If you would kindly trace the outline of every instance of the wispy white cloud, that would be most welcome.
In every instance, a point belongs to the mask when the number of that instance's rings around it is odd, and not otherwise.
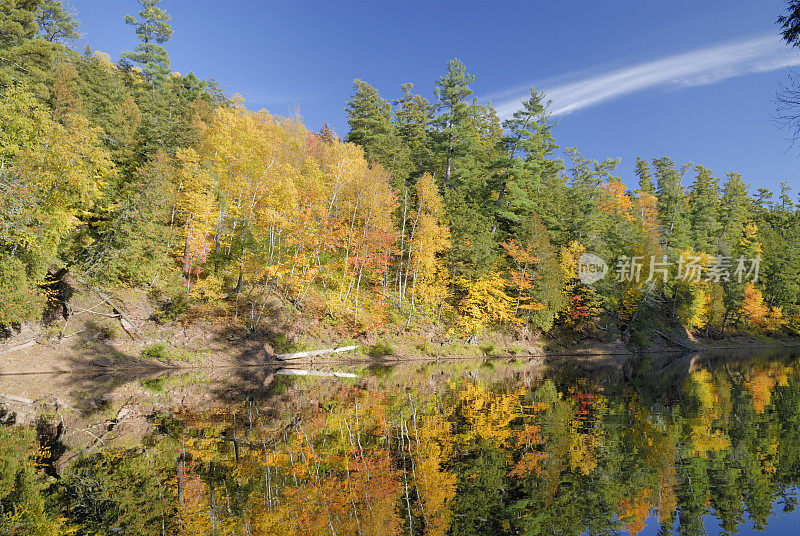
[[[563,115],[635,92],[657,87],[678,88],[713,84],[726,79],[752,73],[773,71],[800,64],[800,55],[780,41],[776,35],[771,34],[741,41],[725,43],[669,56],[587,77],[571,76],[571,81],[544,88],[547,97],[553,101],[551,112],[555,116]],[[520,106],[520,99],[527,97],[527,89],[505,90],[497,95],[496,109],[501,117],[510,117]]]

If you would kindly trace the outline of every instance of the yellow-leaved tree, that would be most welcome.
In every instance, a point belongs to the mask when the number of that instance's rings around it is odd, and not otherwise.
[[[323,137],[309,132],[298,120],[275,117],[264,111],[254,113],[247,110],[237,98],[232,106],[210,112],[200,126],[201,140],[196,152],[185,150],[178,153],[181,166],[177,223],[184,229],[182,251],[178,253],[184,262],[184,273],[188,275],[213,251],[215,276],[232,286],[236,314],[244,313],[249,329],[255,329],[263,317],[270,299],[282,299],[311,314],[327,314],[338,320],[348,316],[354,324],[367,329],[383,322],[388,269],[394,253],[394,212],[396,203],[385,169],[367,164],[362,147],[340,141],[334,136]],[[204,272],[201,283],[207,286],[213,274]]]
[[[420,299],[423,303],[433,304],[442,302],[447,295],[448,271],[441,255],[451,247],[449,228],[444,220],[445,215],[443,202],[432,176],[426,173],[416,183],[417,210],[411,217],[413,224],[409,252],[412,275],[412,300]]]
[[[577,276],[577,270],[578,262],[582,254],[586,252],[586,248],[580,242],[574,241],[567,246],[562,246],[560,252],[560,265],[564,282],[562,293],[567,306],[558,316],[566,326],[580,333],[587,331],[593,324],[602,311],[601,305],[594,288],[581,283]]]
[[[211,250],[210,237],[216,212],[215,184],[208,170],[201,167],[199,154],[193,149],[178,149],[176,155],[179,165],[177,179],[176,221],[182,230],[182,242],[178,245],[180,249],[178,253],[184,275],[187,279],[187,285],[191,280],[191,275],[199,273]]]
[[[29,93],[15,87],[8,87],[0,99],[0,252],[0,292],[4,296],[0,308],[0,325],[32,320],[39,315],[43,302],[40,285],[65,238],[80,224],[80,217],[89,212],[95,201],[101,197],[106,181],[114,174],[114,167],[99,138],[99,130],[91,126],[85,117],[71,112],[64,114],[61,122],[54,121],[48,111]]]
[[[646,191],[639,190],[633,202],[632,210],[635,214],[635,219],[641,227],[645,235],[652,238],[653,240],[657,239],[658,221],[657,199],[655,195]]]
[[[516,291],[515,313],[526,326],[546,332],[552,328],[556,316],[567,304],[562,293],[563,279],[559,265],[557,251],[550,241],[550,236],[540,217],[534,214],[521,225],[516,237],[501,244],[511,261],[510,284]]]
[[[633,206],[633,201],[627,191],[627,189],[618,178],[612,178],[609,182],[605,183],[600,186],[601,194],[600,203],[600,207],[603,211],[629,221],[633,221],[635,217],[631,214]]]
[[[503,324],[517,321],[514,311],[515,300],[505,292],[507,281],[497,272],[492,272],[474,281],[462,280],[455,282],[465,289],[465,294],[458,304],[458,310],[459,316],[458,325],[464,335],[468,336],[470,343],[477,343],[477,333],[484,329],[488,324]]]
[[[681,271],[680,277],[675,284],[676,308],[676,315],[689,329],[699,329],[707,325],[710,321],[712,305],[712,283],[705,279],[707,269],[713,258],[705,252],[696,253],[691,250],[679,250],[678,254]]]

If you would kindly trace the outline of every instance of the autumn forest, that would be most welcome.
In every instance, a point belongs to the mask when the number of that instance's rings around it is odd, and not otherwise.
[[[298,118],[250,111],[239,97],[229,97],[213,82],[171,71],[168,52],[169,15],[150,0],[141,2],[141,12],[125,20],[140,39],[137,47],[116,61],[101,52],[70,50],[78,22],[58,1],[4,2],[0,72],[2,131],[0,287],[5,298],[0,306],[0,324],[8,327],[40,319],[52,298],[52,282],[63,269],[95,285],[128,286],[163,295],[166,303],[234,317],[248,330],[258,330],[268,313],[268,296],[309,317],[323,318],[344,333],[355,334],[386,328],[406,330],[437,324],[451,336],[476,339],[484,330],[508,329],[573,338],[595,335],[599,329],[645,346],[649,324],[678,325],[712,338],[734,333],[796,334],[799,330],[800,222],[793,191],[787,182],[776,192],[753,188],[734,170],[721,176],[700,165],[677,163],[664,156],[637,160],[638,187],[630,190],[615,174],[617,159],[593,160],[570,148],[562,159],[545,96],[533,90],[514,115],[502,122],[491,104],[481,104],[472,98],[472,76],[458,59],[450,61],[433,85],[433,101],[417,93],[409,82],[391,103],[365,81],[356,80],[346,109],[350,131],[342,138],[325,126],[318,132],[309,131]],[[576,266],[584,251],[599,255],[612,266],[612,273],[592,286],[578,280]],[[642,259],[641,277],[615,277],[614,266],[629,258]],[[761,259],[756,275],[734,277],[738,259]],[[648,259],[669,262],[669,277],[653,276]],[[694,258],[698,277],[686,278],[678,265]],[[713,277],[713,265],[727,261],[729,277]]]
[[[341,110],[347,132],[323,123],[309,129],[299,111],[282,115],[252,106],[231,87],[175,70],[169,58],[173,29],[168,0],[125,0],[131,14],[115,22],[136,44],[118,57],[83,45],[78,13],[62,0],[0,0],[0,536],[430,535],[699,536],[785,528],[799,519],[795,513],[800,473],[800,197],[789,176],[771,191],[739,172],[645,153],[629,163],[610,155],[585,155],[560,133],[559,116],[546,92],[532,87],[511,113],[476,95],[476,75],[460,58],[443,61],[438,79],[403,83],[395,92],[356,77]],[[794,0],[774,31],[786,48],[800,47],[800,2]],[[762,349],[740,356],[733,348]]]

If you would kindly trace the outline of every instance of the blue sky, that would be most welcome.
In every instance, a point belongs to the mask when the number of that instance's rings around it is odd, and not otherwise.
[[[780,44],[775,19],[786,8],[783,0],[641,2],[570,0],[529,2],[445,1],[295,1],[287,2],[184,0],[164,0],[160,5],[173,15],[174,39],[167,44],[174,70],[217,80],[228,94],[241,93],[248,107],[285,115],[297,109],[312,130],[327,120],[342,137],[348,131],[343,107],[352,91],[352,79],[363,78],[390,100],[399,96],[401,82],[414,82],[416,90],[431,98],[434,80],[443,74],[446,61],[458,56],[476,78],[473,88],[479,100],[491,100],[504,114],[513,111],[513,103],[531,85],[549,92],[559,124],[554,134],[562,147],[574,146],[589,158],[621,157],[619,176],[632,186],[635,157],[669,156],[679,163],[701,163],[721,176],[728,171],[739,171],[752,186],[776,189],[783,179],[800,191],[800,145],[790,147],[786,134],[771,119],[777,87],[800,62],[797,52]],[[116,58],[134,45],[134,33],[121,19],[137,11],[135,0],[71,0],[86,38],[75,46],[89,45]]]

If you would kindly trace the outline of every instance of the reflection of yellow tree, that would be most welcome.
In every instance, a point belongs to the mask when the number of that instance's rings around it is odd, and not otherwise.
[[[778,385],[783,386],[787,385],[789,371],[787,367],[781,363],[773,363],[769,365],[765,364],[753,367],[749,367],[745,377],[744,385],[752,396],[755,410],[758,414],[763,414],[767,406],[770,404],[772,393]]]
[[[649,490],[641,490],[631,498],[624,498],[617,506],[617,510],[619,519],[624,522],[625,529],[633,536],[638,534],[645,528],[645,521],[648,516],[650,509],[649,494]]]
[[[453,437],[450,424],[439,415],[430,415],[423,418],[418,431],[418,449],[416,456],[417,492],[421,502],[420,514],[425,518],[426,534],[433,536],[440,536],[446,534],[450,527],[452,513],[449,507],[456,494],[456,475],[443,469],[442,463],[452,456]]]
[[[179,466],[178,473],[171,484],[173,495],[177,499],[176,510],[176,520],[183,536],[203,536],[211,533],[222,536],[238,534],[241,527],[241,520],[230,516],[224,515],[220,506],[229,504],[230,499],[226,485],[214,485],[200,476],[201,468],[211,463],[220,463],[226,465],[230,462],[224,454],[224,442],[217,437],[204,437],[185,441],[181,450],[183,461]]]
[[[649,412],[638,396],[628,401],[628,414],[631,420],[631,425],[625,434],[625,441],[629,442],[636,450],[637,455],[642,456],[646,465],[654,469],[658,477],[658,482],[655,506],[657,507],[659,522],[663,524],[674,517],[677,506],[677,496],[675,491],[677,482],[677,472],[675,464],[675,453],[677,439],[674,428],[670,427],[657,425],[651,421]]]
[[[168,497],[179,497],[173,507],[183,534],[204,534],[401,534],[409,524],[414,534],[442,536],[455,529],[459,520],[452,511],[463,507],[456,497],[460,480],[448,468],[468,463],[470,453],[494,448],[507,468],[502,484],[510,489],[534,493],[520,508],[520,518],[530,519],[564,500],[564,481],[578,482],[591,488],[598,472],[617,471],[619,484],[608,491],[620,524],[633,535],[640,533],[651,510],[663,525],[674,520],[677,508],[677,455],[727,461],[709,454],[729,448],[724,419],[730,413],[731,385],[728,375],[701,369],[692,371],[684,388],[687,413],[674,412],[677,425],[655,419],[640,397],[632,392],[610,411],[609,400],[584,380],[565,393],[559,393],[552,382],[546,382],[532,397],[527,389],[517,391],[476,381],[450,382],[444,396],[433,400],[420,390],[411,395],[389,387],[379,394],[360,389],[358,385],[307,385],[309,397],[331,401],[326,411],[313,404],[287,424],[259,433],[239,424],[238,435],[231,433],[231,415],[208,414],[204,419],[183,418],[184,424],[198,428],[181,441],[188,461],[181,480],[182,494],[169,489]],[[787,382],[788,366],[750,364],[740,373],[744,383],[768,408],[771,390]],[[768,478],[776,472],[779,451],[776,437],[756,437],[757,441],[748,445],[748,465]],[[705,488],[697,492],[699,504],[708,506],[709,495]],[[243,501],[233,490],[232,482],[249,491]],[[621,417],[626,424],[621,430],[614,426]],[[233,436],[239,439],[238,449],[234,453]],[[237,507],[228,510],[228,500]]]
[[[677,470],[674,461],[674,449],[672,457],[664,458],[662,463],[658,467],[658,499],[657,506],[659,522],[663,524],[669,520],[674,518],[677,508],[677,497],[676,493],[677,477]]]
[[[597,446],[595,437],[586,433],[581,433],[578,429],[581,424],[577,421],[573,421],[571,425],[569,455],[570,467],[574,470],[579,470],[582,474],[587,475],[594,471],[598,464],[596,453]]]
[[[697,398],[700,405],[697,416],[691,420],[690,441],[691,441],[690,454],[704,459],[709,453],[722,451],[730,446],[730,440],[723,431],[714,427],[714,422],[719,418],[720,402],[719,393],[715,386],[710,372],[704,369],[691,372],[686,389]]]
[[[512,436],[512,431],[509,424],[519,416],[519,399],[520,393],[509,394],[489,392],[485,387],[473,382],[465,382],[464,388],[459,392],[459,408],[468,425],[463,438],[468,441],[479,439],[487,441],[502,447],[507,447]]]
[[[769,375],[766,371],[759,371],[751,374],[749,378],[745,381],[745,386],[751,394],[755,411],[760,414],[764,413],[766,407],[770,402],[772,391],[776,384],[775,379]]]
[[[578,392],[574,395],[575,405],[575,417],[570,421],[569,441],[569,457],[570,467],[574,470],[578,470],[585,475],[590,474],[598,465],[597,453],[602,443],[602,430],[598,425],[601,415],[606,411],[606,399],[589,392]]]
[[[325,431],[339,430],[338,439],[324,437],[321,445],[314,441],[314,434],[322,432],[319,428],[298,428],[298,434],[282,437],[282,444],[267,454],[265,460],[267,470],[286,475],[288,484],[275,500],[266,500],[262,492],[254,492],[250,498],[254,508],[250,515],[252,534],[266,535],[291,534],[332,534],[392,535],[401,533],[403,521],[398,512],[398,505],[403,491],[398,472],[394,467],[389,452],[377,444],[384,436],[382,427],[375,429],[379,422],[385,423],[385,406],[368,397],[353,404],[338,406],[339,410],[333,410],[326,419]],[[311,418],[307,424],[315,423]],[[364,428],[371,429],[366,434]]]
[[[518,450],[522,450],[522,454],[517,462],[509,474],[512,476],[523,478],[533,472],[539,475],[543,469],[542,464],[548,457],[548,453],[537,450],[528,450],[544,443],[541,434],[541,429],[538,425],[526,422],[521,430],[517,433],[516,446]],[[534,410],[544,409],[545,405],[534,405]]]
[[[712,430],[712,423],[709,418],[711,414],[703,414],[697,423],[693,424],[691,428],[691,442],[690,455],[702,458],[707,457],[709,453],[722,451],[730,446],[730,439],[720,430]]]

